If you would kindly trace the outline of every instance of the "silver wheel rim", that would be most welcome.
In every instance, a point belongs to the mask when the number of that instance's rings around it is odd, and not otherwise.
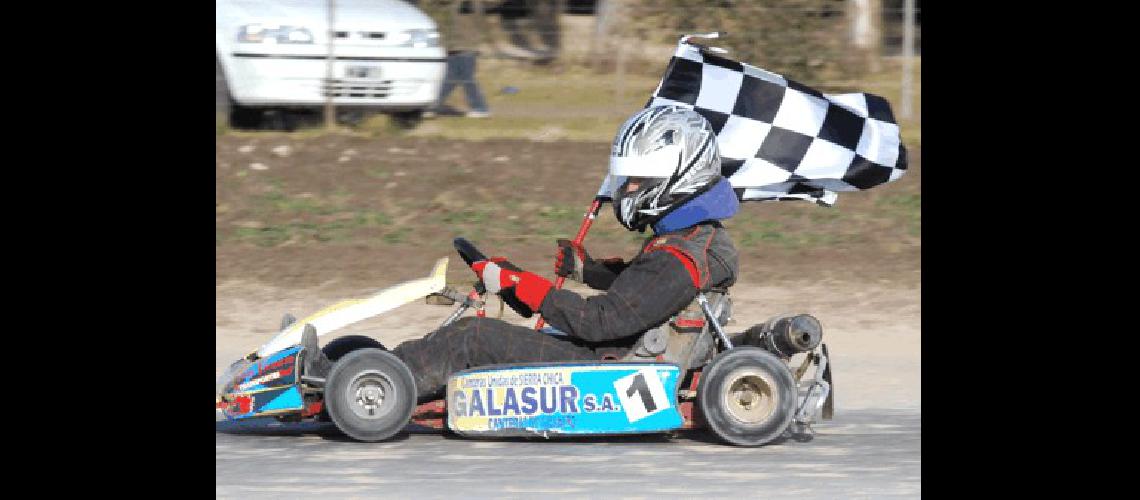
[[[776,390],[777,386],[770,375],[756,368],[744,368],[732,372],[726,379],[722,396],[722,402],[727,414],[735,420],[743,424],[751,426],[760,424],[772,417],[779,405],[779,396]]]
[[[377,370],[369,370],[356,375],[349,384],[345,396],[349,407],[356,416],[363,419],[372,420],[381,418],[391,411],[397,396],[394,385],[388,376]]]

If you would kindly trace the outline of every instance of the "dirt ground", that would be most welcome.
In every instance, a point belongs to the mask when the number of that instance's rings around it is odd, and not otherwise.
[[[405,280],[425,276],[436,258],[451,256],[448,278],[452,283],[470,283],[474,277],[453,252],[451,238],[464,235],[492,255],[505,255],[524,268],[550,276],[555,238],[572,236],[603,175],[609,144],[524,141],[461,142],[436,139],[256,134],[218,136],[216,146],[216,376],[231,362],[269,339],[286,311],[301,317],[341,299],[360,297]],[[742,277],[733,290],[737,331],[784,312],[811,313],[821,320],[833,358],[838,408],[920,408],[921,335],[919,197],[919,151],[911,151],[912,170],[899,181],[864,193],[842,193],[836,208],[827,209],[800,202],[749,204],[727,226],[741,250]],[[433,330],[452,308],[415,303],[323,338],[322,343],[345,333],[369,333],[390,347]],[[586,241],[594,256],[633,255],[641,237],[621,229],[606,206]],[[506,309],[503,318],[522,324],[532,324]]]

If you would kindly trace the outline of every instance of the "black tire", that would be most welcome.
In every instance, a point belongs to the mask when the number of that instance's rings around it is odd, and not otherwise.
[[[757,446],[765,444],[780,436],[792,424],[797,400],[797,389],[791,372],[785,363],[761,348],[750,346],[741,346],[718,354],[703,371],[697,396],[700,409],[711,431],[726,442],[740,446]]]
[[[368,442],[380,441],[390,437],[402,430],[409,421],[416,405],[416,390],[412,374],[403,362],[391,354],[380,349],[366,348],[353,351],[342,358],[333,366],[324,388],[324,405],[337,428],[352,439]]]
[[[216,54],[216,115],[217,126],[240,129],[255,129],[261,126],[263,119],[263,110],[240,105],[234,100],[229,90],[227,78],[219,58]]]
[[[329,361],[334,363],[349,353],[358,349],[373,348],[387,351],[387,348],[378,341],[370,337],[362,335],[347,335],[335,339],[323,346],[321,350]],[[328,412],[327,404],[325,405],[317,416],[317,420],[321,422],[330,422],[331,418]]]
[[[416,110],[396,112],[390,113],[390,119],[393,124],[402,129],[407,130],[413,129],[419,125],[422,122],[424,110],[422,109],[416,109]]]
[[[230,103],[229,124],[231,128],[248,130],[261,128],[264,123],[264,109],[248,107],[239,105],[230,98]]]
[[[370,337],[362,335],[348,335],[334,339],[320,349],[331,362],[336,362],[347,354],[358,349],[371,348],[381,349],[387,352],[387,348],[378,341]]]
[[[338,110],[336,118],[337,123],[351,127],[357,127],[363,124],[372,114],[360,109]]]

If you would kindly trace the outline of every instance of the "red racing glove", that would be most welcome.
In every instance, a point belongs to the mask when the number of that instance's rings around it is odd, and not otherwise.
[[[488,291],[499,295],[505,303],[523,317],[528,318],[541,307],[543,301],[553,287],[550,281],[536,274],[522,270],[502,257],[492,257],[488,260],[476,261],[471,266]]]

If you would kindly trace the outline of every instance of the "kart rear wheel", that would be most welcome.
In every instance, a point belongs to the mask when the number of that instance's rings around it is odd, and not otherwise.
[[[388,352],[373,348],[364,348],[349,353],[334,364],[327,379],[324,391],[324,405],[337,428],[350,437],[361,441],[372,442],[384,440],[399,432],[409,421],[416,404],[416,390],[412,374],[403,362]]]
[[[796,405],[797,389],[791,372],[781,360],[760,348],[751,346],[741,346],[718,354],[704,370],[698,389],[698,404],[709,427],[721,439],[731,444],[742,446],[757,446],[765,444],[781,435],[792,423]]]

